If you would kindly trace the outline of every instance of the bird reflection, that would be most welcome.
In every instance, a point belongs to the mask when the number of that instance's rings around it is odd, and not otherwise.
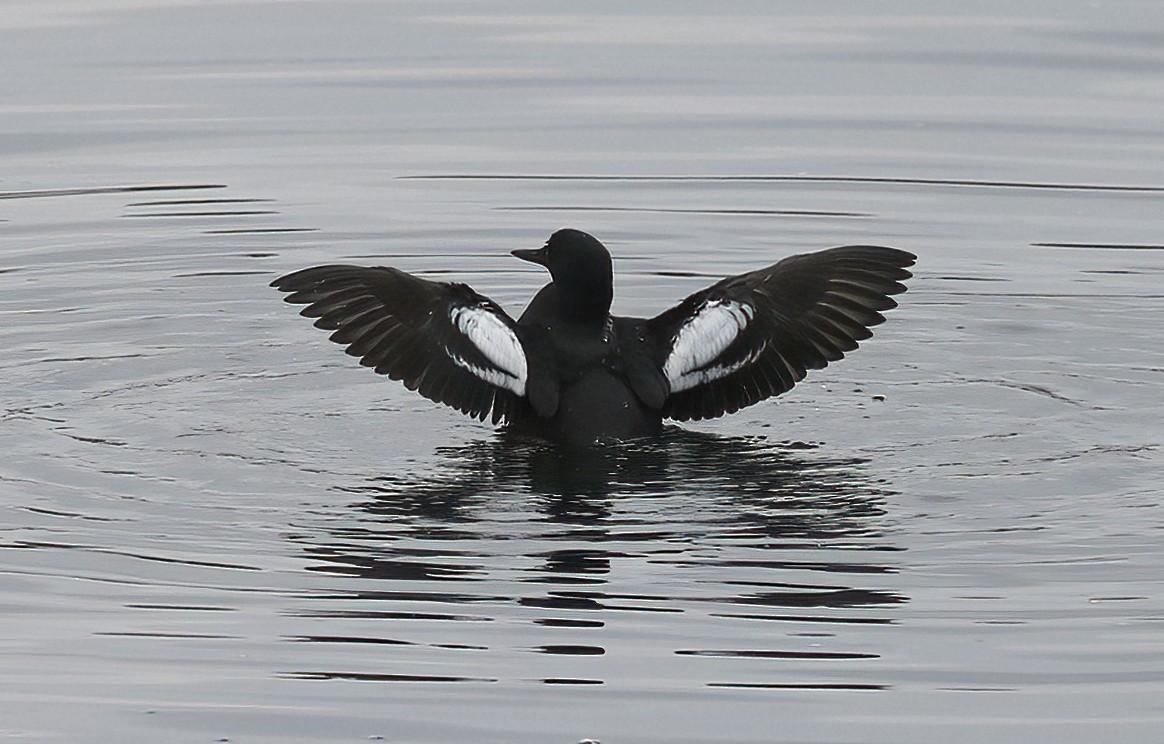
[[[538,572],[584,584],[609,571],[610,560],[629,555],[670,554],[670,562],[705,560],[699,555],[677,556],[697,544],[707,553],[720,549],[716,560],[739,566],[812,566],[812,561],[732,555],[732,546],[809,550],[830,547],[893,550],[880,542],[886,493],[861,471],[862,460],[821,458],[811,445],[771,443],[761,438],[725,437],[674,428],[658,438],[620,443],[616,446],[578,448],[502,435],[464,447],[438,450],[437,462],[417,471],[378,475],[337,489],[360,497],[352,507],[364,515],[356,524],[330,525],[330,539],[323,543],[316,534],[307,551],[326,562],[314,570],[375,578],[442,580],[487,579],[488,567],[472,559],[470,545],[509,525],[512,536],[546,548],[527,554],[542,561]],[[842,572],[880,572],[888,569],[863,563],[858,567],[836,566]],[[518,517],[498,515],[500,509],[517,510]],[[572,543],[569,547],[546,546],[544,541]]]
[[[463,622],[515,619],[549,643],[526,645],[525,652],[562,657],[601,656],[600,636],[584,635],[586,643],[556,643],[571,633],[597,633],[608,624],[634,625],[636,617],[715,618],[715,622],[747,624],[739,648],[670,647],[673,657],[818,660],[830,664],[879,658],[877,653],[820,650],[815,646],[837,629],[893,624],[892,610],[907,598],[883,585],[896,570],[890,561],[896,550],[882,529],[888,491],[871,478],[862,460],[828,458],[816,447],[673,429],[654,439],[596,448],[573,448],[503,435],[465,447],[443,449],[416,471],[384,473],[336,489],[354,497],[338,516],[292,538],[313,562],[310,571],[338,578],[292,613],[301,617],[375,621],[377,630],[359,643],[404,643],[402,623],[439,623],[461,644]],[[771,622],[815,630],[798,634],[816,639],[812,647],[769,648]],[[704,681],[710,685],[831,686],[848,681],[735,679]],[[545,683],[602,683],[579,669],[580,674],[546,677]],[[464,674],[463,679],[492,677],[489,669]],[[862,680],[861,689],[881,689]]]
[[[455,522],[474,519],[474,511],[483,511],[498,494],[529,494],[538,498],[538,508],[551,521],[600,527],[610,516],[613,499],[689,496],[732,508],[720,514],[784,538],[829,539],[839,535],[868,533],[867,519],[884,514],[884,493],[857,470],[862,460],[812,457],[815,447],[798,443],[773,444],[762,438],[720,436],[674,428],[655,438],[623,442],[611,447],[569,447],[502,434],[466,447],[437,449],[438,465],[422,471],[386,474],[340,490],[368,497],[359,507],[368,514],[390,522],[402,518]]]

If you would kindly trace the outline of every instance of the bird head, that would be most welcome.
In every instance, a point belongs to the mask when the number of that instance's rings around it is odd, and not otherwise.
[[[554,282],[558,287],[566,301],[575,306],[580,314],[605,317],[608,313],[613,293],[613,277],[611,256],[603,244],[591,235],[578,230],[566,228],[554,232],[541,249],[520,249],[512,251],[513,256],[547,267]]]

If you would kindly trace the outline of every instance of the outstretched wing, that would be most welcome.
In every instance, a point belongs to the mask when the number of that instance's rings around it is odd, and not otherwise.
[[[345,346],[348,354],[359,358],[361,364],[402,383],[428,398],[482,420],[491,415],[494,423],[515,418],[526,394],[528,371],[527,357],[513,320],[495,303],[463,284],[430,282],[393,268],[329,265],[305,269],[277,278],[271,286],[288,293],[287,302],[306,305],[300,314],[315,319],[315,326],[331,332],[330,340]]]
[[[807,369],[819,369],[839,359],[872,335],[871,327],[885,321],[882,312],[897,306],[890,296],[904,291],[915,256],[902,250],[873,246],[846,246],[787,258],[765,269],[729,278],[690,296],[675,307],[645,322],[641,334],[670,389],[662,405],[663,416],[677,420],[714,418],[785,392],[804,377]]]

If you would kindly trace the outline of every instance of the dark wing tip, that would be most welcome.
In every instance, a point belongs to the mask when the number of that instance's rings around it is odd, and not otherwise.
[[[396,272],[396,270],[385,267],[368,267],[340,264],[331,264],[305,268],[280,276],[272,281],[269,286],[281,291],[289,293],[320,289],[325,286],[334,286],[340,283],[351,283],[370,273]]]
[[[905,269],[916,264],[918,257],[913,253],[900,249],[885,246],[869,245],[851,245],[832,248],[813,253],[801,255],[825,258],[832,258],[857,265],[864,265],[870,268],[874,267],[883,269],[896,268]]]

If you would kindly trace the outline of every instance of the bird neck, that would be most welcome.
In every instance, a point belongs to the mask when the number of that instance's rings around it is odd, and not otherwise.
[[[557,288],[558,313],[564,317],[585,323],[605,324],[608,317],[613,297],[612,289],[609,285],[604,288],[597,288],[592,285],[576,286],[554,282]]]
[[[537,324],[563,324],[602,327],[608,322],[612,292],[594,291],[592,287],[586,292],[570,291],[571,288],[556,282],[551,282],[540,290],[527,307],[519,322],[529,322]]]

